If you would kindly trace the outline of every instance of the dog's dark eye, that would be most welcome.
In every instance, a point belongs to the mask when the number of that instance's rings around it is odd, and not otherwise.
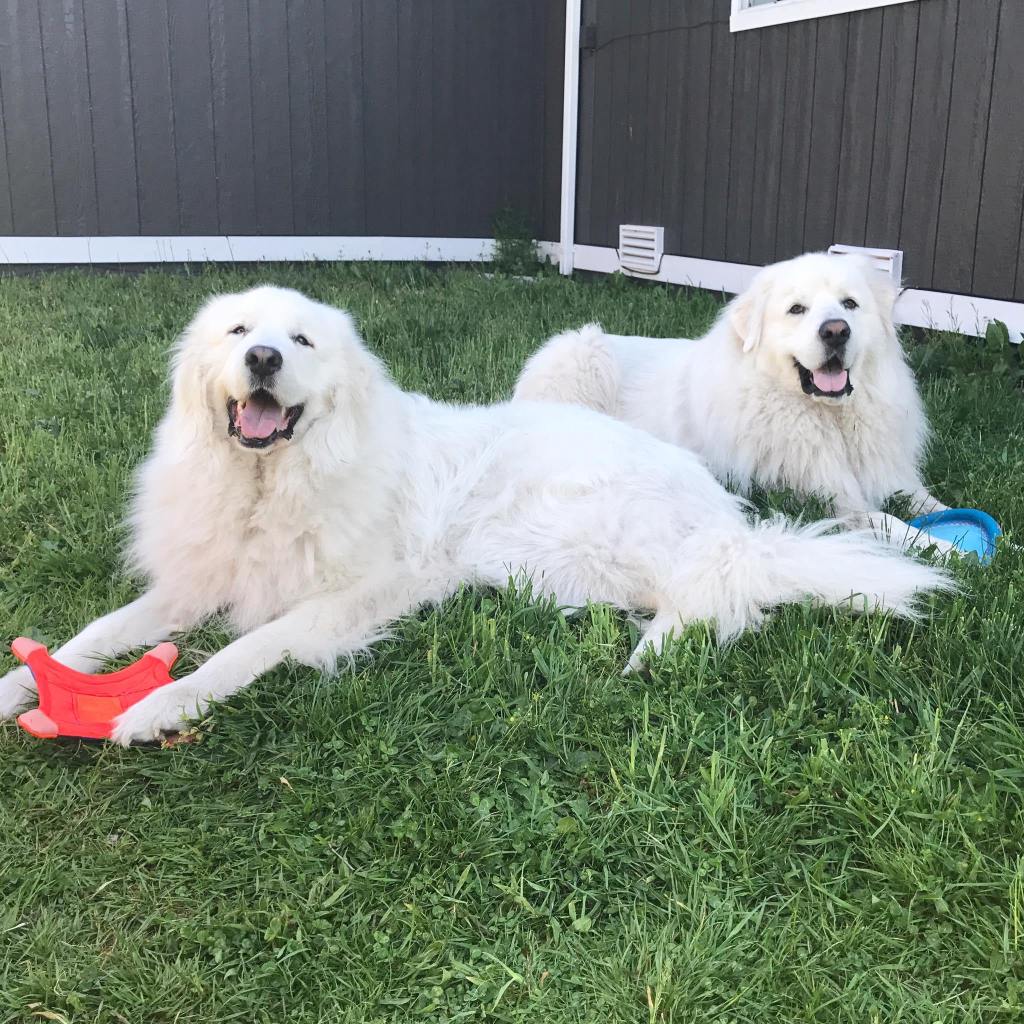
[[[294,336],[293,340],[298,344],[303,346],[312,348],[313,346],[310,340],[303,334],[299,334]]]
[[[240,324],[232,328],[228,333],[232,335],[243,335],[247,333],[247,329],[245,325]]]
[[[848,310],[853,310],[858,308],[858,303],[853,299],[848,297],[842,301],[841,305]]]
[[[798,316],[807,312],[807,308],[800,304],[794,304],[788,309],[788,314]]]

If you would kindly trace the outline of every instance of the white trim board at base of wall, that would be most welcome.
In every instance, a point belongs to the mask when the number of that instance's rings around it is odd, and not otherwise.
[[[94,236],[26,237],[0,235],[0,265],[63,264],[91,265],[145,263],[313,261],[353,261],[488,262],[495,256],[494,239],[480,238],[356,236]],[[553,254],[551,243],[539,243],[540,256],[547,258]]]
[[[998,320],[1006,324],[1012,341],[1019,343],[1024,332],[1024,303],[908,288],[901,295],[896,306],[896,319],[899,324],[956,332],[974,336],[983,336],[989,321]],[[690,286],[736,294],[746,287],[760,267],[671,255],[664,255],[657,275],[627,274],[632,278]],[[574,265],[576,270],[610,273],[621,272],[617,250],[613,248],[578,245],[574,247]]]

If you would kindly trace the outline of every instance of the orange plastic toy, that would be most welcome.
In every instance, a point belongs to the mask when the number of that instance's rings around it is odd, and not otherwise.
[[[179,654],[173,643],[160,643],[132,665],[110,674],[94,675],[79,672],[53,661],[44,645],[24,637],[18,637],[10,647],[15,656],[31,670],[39,691],[39,707],[22,714],[16,719],[21,727],[38,738],[54,738],[61,736],[96,739],[110,739],[114,720],[124,711],[158,688],[172,681],[169,670]]]

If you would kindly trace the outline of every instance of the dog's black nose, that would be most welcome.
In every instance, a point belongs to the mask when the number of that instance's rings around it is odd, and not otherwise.
[[[849,340],[851,331],[848,322],[842,319],[834,319],[823,322],[819,328],[819,336],[828,348],[837,349],[845,345]]]
[[[266,378],[274,375],[281,367],[283,363],[283,357],[277,349],[267,346],[258,345],[250,348],[245,355],[245,364],[253,375],[260,378]]]

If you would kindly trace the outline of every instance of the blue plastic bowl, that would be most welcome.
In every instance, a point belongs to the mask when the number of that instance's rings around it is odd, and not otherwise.
[[[909,525],[928,535],[952,544],[959,550],[977,555],[981,564],[988,564],[996,551],[996,539],[1003,533],[997,522],[984,511],[969,509],[950,509],[919,516],[909,520]]]

